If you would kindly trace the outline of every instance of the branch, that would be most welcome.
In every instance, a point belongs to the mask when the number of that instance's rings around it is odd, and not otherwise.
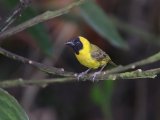
[[[10,14],[6,19],[5,21],[4,19],[4,23],[3,23],[1,27],[0,25],[0,32],[4,32],[16,19],[16,18],[20,16],[23,10],[28,7],[31,2],[30,0],[20,0],[20,4],[19,2],[18,4],[13,10]]]
[[[130,69],[134,69],[139,66],[143,66],[144,65],[149,64],[160,61],[160,52],[157,53],[147,58],[140,61],[135,62],[125,66],[119,66],[110,70],[106,71],[107,74],[116,73],[125,71]]]
[[[155,68],[157,69],[154,69],[143,71],[140,69],[134,71],[121,73],[117,74],[106,74],[106,72],[104,72],[103,71],[102,76],[99,77],[100,80],[104,80],[107,79],[111,80],[126,79],[131,79],[146,78],[155,78],[157,75],[158,74],[160,73],[160,68]]]
[[[3,88],[16,87],[21,86],[21,87],[29,85],[38,85],[44,87],[45,87],[49,84],[65,82],[76,81],[76,77],[74,75],[73,77],[57,78],[48,79],[38,80],[26,80],[20,79],[12,80],[8,80],[0,82],[0,87]],[[155,78],[160,72],[160,68],[156,68],[158,69],[154,69],[145,71],[138,70],[130,72],[121,73],[117,74],[114,74],[106,75],[104,71],[101,75],[97,76],[96,80],[98,81],[99,80],[114,80],[125,79],[129,79],[146,78]],[[89,78],[93,77],[91,75],[86,77],[88,77],[88,80],[90,80]]]
[[[68,76],[73,76],[74,74],[75,73],[68,72],[64,72],[64,69],[62,68],[57,68],[49,66],[39,63],[35,61],[33,61],[24,57],[17,55],[6,50],[0,47],[0,54],[4,55],[5,56],[14,60],[20,61],[20,62],[31,65],[44,72],[55,75]]]
[[[62,68],[57,68],[45,65],[32,60],[26,58],[15,54],[8,51],[0,47],[0,54],[4,55],[5,56],[14,60],[20,61],[20,62],[31,65],[39,69],[40,70],[50,74],[64,76],[69,76],[67,77],[75,76],[76,74],[72,72],[63,71],[65,70]],[[106,75],[109,75],[110,74],[123,72],[129,69],[135,69],[136,67],[144,65],[149,64],[156,62],[160,60],[160,52],[156,53],[156,54],[145,59],[128,65],[124,66],[119,66],[110,70],[105,71]]]
[[[47,79],[39,80],[41,79],[35,80],[24,80],[20,78],[21,79],[11,80],[7,80],[0,82],[0,88],[4,88],[15,87],[21,86],[22,88],[22,86],[33,85],[38,85],[44,87],[48,85],[48,84],[55,83],[67,82],[75,80],[76,79],[66,78],[57,78]]]
[[[0,54],[4,55],[5,56],[14,60],[20,61],[20,62],[31,65],[47,73],[55,75],[67,76],[71,76],[75,75],[74,73],[70,72],[65,72],[63,68],[57,68],[45,65],[32,60],[26,58],[15,54],[8,51],[0,47]],[[123,66],[119,66],[110,70],[105,71],[105,72],[107,75],[110,74],[122,72],[130,69],[135,69],[136,67],[144,65],[149,64],[156,62],[160,60],[160,52],[157,53],[147,58],[137,62],[129,64],[130,65]]]
[[[74,2],[71,4],[59,10],[53,11],[47,11],[27,21],[17,26],[5,31],[6,32],[2,32],[0,35],[0,39],[3,39],[10,36],[15,34],[28,28],[33,26],[37,24],[48,20],[62,15],[67,13],[73,8],[76,6],[80,5],[84,0],[78,0],[80,1]]]
[[[0,87],[6,88],[7,87],[23,86],[28,85],[39,85],[44,86],[49,84],[50,83],[64,82],[73,81],[77,79],[76,76],[77,74],[70,72],[64,71],[64,69],[62,68],[57,68],[45,65],[31,60],[15,54],[8,51],[2,48],[0,48],[0,54],[1,54],[7,57],[33,66],[47,73],[49,73],[55,75],[59,75],[65,78],[56,78],[40,80],[25,80],[21,79],[13,80],[9,80],[0,82]],[[120,66],[110,70],[102,72],[101,74],[96,77],[96,80],[109,80],[128,79],[147,78],[155,78],[160,72],[160,68],[143,71],[139,69],[134,71],[128,72],[124,72],[125,71],[130,69],[134,69],[139,66],[150,64],[156,62],[160,60],[160,52],[158,52],[158,53],[148,58],[131,64],[124,66]],[[74,7],[80,5],[83,1],[84,0],[80,0],[76,2],[75,2],[70,5],[69,5],[66,7],[56,11],[48,11],[34,18],[15,27],[5,31],[0,34],[0,39],[3,39],[10,36],[15,34],[32,26],[45,21],[64,14]],[[84,76],[84,79],[89,80],[91,80],[93,75],[94,74],[86,74],[88,75]],[[119,73],[122,72],[123,72],[125,73]]]
[[[16,55],[10,52],[5,50],[2,48],[0,48],[0,54],[1,54],[7,57],[33,66],[47,73],[51,73],[50,74],[63,76],[65,78],[56,78],[40,80],[24,80],[20,79],[16,80],[9,80],[1,82],[0,83],[0,87],[6,88],[7,87],[23,86],[28,85],[40,85],[42,86],[50,84],[48,83],[53,83],[64,82],[73,81],[77,79],[76,74],[74,73],[65,71],[61,68],[57,68],[48,66],[34,61],[28,59],[21,56]],[[122,66],[115,68],[111,70],[102,72],[101,74],[97,76],[95,80],[112,80],[125,79],[129,79],[146,78],[155,78],[160,72],[160,68],[144,71],[143,71],[140,69],[133,71],[129,72],[119,73],[117,72],[122,72],[129,69],[132,69],[139,66],[148,64],[159,61],[160,59],[160,52],[146,59],[142,60],[138,62],[133,63],[126,66]],[[87,74],[82,80],[92,80],[92,78],[93,74]]]

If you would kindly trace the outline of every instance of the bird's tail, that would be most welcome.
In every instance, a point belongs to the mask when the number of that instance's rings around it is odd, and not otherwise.
[[[110,64],[114,66],[114,67],[118,66],[111,60],[110,59],[109,64]]]

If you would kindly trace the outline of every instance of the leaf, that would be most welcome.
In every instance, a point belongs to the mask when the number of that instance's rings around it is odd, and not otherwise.
[[[91,97],[93,102],[101,108],[105,116],[107,116],[108,120],[110,117],[110,119],[112,118],[111,109],[111,101],[113,89],[113,81],[109,80],[103,81],[103,84],[97,85],[99,84],[95,84],[91,90]]]
[[[125,49],[129,47],[128,46],[126,43],[119,34],[117,30],[117,29],[108,16],[104,12],[94,1],[88,0],[83,4],[82,4],[80,8],[82,17],[83,17],[86,22],[99,34],[106,39],[113,45],[117,47]]]
[[[27,115],[17,101],[17,100],[6,91],[0,88],[0,120],[29,120],[28,116]]]
[[[91,90],[91,95],[92,99],[95,103],[100,105],[103,106],[107,103],[107,104],[110,103],[112,93],[113,87],[113,81],[109,80],[105,80],[103,85],[94,85],[92,89]]]
[[[101,90],[98,86],[94,86],[91,90],[91,97],[94,102],[99,105],[102,106],[105,101],[104,96],[104,95]]]

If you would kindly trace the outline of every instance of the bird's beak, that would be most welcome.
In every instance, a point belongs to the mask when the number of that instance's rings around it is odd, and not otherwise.
[[[74,46],[74,43],[69,41],[70,42],[66,42],[65,45]]]

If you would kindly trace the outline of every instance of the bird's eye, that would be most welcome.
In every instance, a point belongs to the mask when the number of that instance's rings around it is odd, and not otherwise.
[[[81,44],[80,40],[78,39],[80,38],[76,38],[74,41],[75,46],[77,46]]]
[[[78,45],[82,44],[78,41],[75,43]]]
[[[83,47],[83,46],[80,40],[78,39],[80,38],[77,38],[73,40],[73,46],[72,46],[74,50],[76,53],[77,54],[79,54],[79,49],[80,51]]]
[[[80,42],[78,42],[77,41],[76,46],[78,50],[82,49],[82,43]]]

